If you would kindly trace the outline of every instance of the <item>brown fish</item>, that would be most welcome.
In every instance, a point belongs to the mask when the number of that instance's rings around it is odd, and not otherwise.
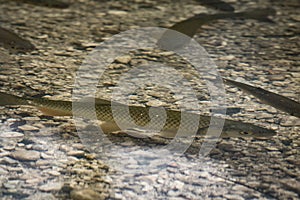
[[[275,14],[275,10],[268,8],[264,8],[260,9],[252,9],[244,12],[240,12],[209,14],[199,14],[195,16],[185,20],[179,22],[170,27],[169,30],[165,31],[164,33],[158,41],[157,44],[160,47],[167,50],[174,50],[182,47],[187,44],[190,40],[197,32],[197,31],[202,25],[211,23],[213,21],[220,19],[233,19],[237,18],[250,19],[255,19],[260,21],[269,22],[273,22],[267,17]]]
[[[99,99],[95,101],[95,104],[87,101],[80,101],[74,102],[68,101],[52,100],[41,98],[28,98],[20,97],[0,92],[0,106],[15,105],[27,105],[36,107],[46,115],[57,116],[70,116],[74,115],[78,117],[93,119],[94,114],[96,114],[97,119],[102,122],[101,126],[102,130],[106,133],[112,132],[120,130],[119,123],[123,124],[127,129],[133,128],[137,125],[141,127],[145,127],[149,130],[153,130],[153,128],[159,127],[164,120],[164,118],[161,114],[156,112],[158,108],[153,108],[155,113],[156,113],[152,118],[149,115],[150,107],[134,106],[129,106],[119,103],[112,107],[112,102],[107,100]],[[165,123],[162,124],[162,128],[157,135],[167,138],[171,138],[175,137],[180,127],[184,132],[184,137],[189,136],[196,130],[198,134],[205,135],[211,121],[211,117],[187,112],[181,112],[176,110],[166,109]],[[268,129],[252,124],[226,119],[222,131],[221,137],[270,137],[276,134],[273,130]],[[129,114],[123,111],[127,108],[129,109]],[[187,117],[182,121],[182,114]],[[114,120],[118,119],[117,122]],[[130,122],[133,120],[134,123]]]

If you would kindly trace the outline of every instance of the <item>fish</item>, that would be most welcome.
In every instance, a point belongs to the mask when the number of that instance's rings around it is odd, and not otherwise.
[[[234,86],[249,94],[250,94],[257,98],[262,102],[269,105],[290,115],[300,118],[300,103],[284,96],[268,91],[259,87],[252,86],[247,84],[228,79],[224,78],[223,79],[224,83],[230,85]]]
[[[9,30],[0,27],[0,45],[12,52],[23,53],[32,51],[36,49],[34,45],[30,42],[20,37],[16,34]]]
[[[262,8],[260,9],[251,9],[247,11],[241,12],[218,13],[214,14],[199,14],[194,16],[190,18],[179,22],[168,28],[157,41],[157,46],[163,49],[168,50],[175,50],[183,47],[188,44],[192,37],[196,34],[198,29],[204,24],[208,24],[216,20],[223,19],[234,19],[238,18],[249,19],[253,19],[265,22],[269,22],[273,23],[273,21],[267,17],[276,14],[275,10],[271,8]]]
[[[1,92],[0,95],[0,106],[21,105],[33,106],[40,110],[44,115],[55,116],[72,116],[93,119],[94,113],[100,122],[101,129],[105,134],[126,129],[120,126],[119,121],[127,126],[126,130],[132,128],[136,125],[143,128],[147,127],[151,121],[152,126],[150,128],[156,129],[164,118],[159,115],[154,115],[154,121],[150,116],[149,111],[153,112],[153,107],[141,106],[131,106],[103,99],[97,99],[93,102],[84,100],[84,101],[79,100],[75,101],[52,100],[44,98],[29,98],[21,97]],[[214,121],[220,120],[220,118],[201,115],[189,112],[183,112],[171,109],[165,109],[165,122],[160,130],[155,133],[155,135],[165,138],[175,138],[180,127],[184,134],[191,135],[191,132],[201,135],[205,135],[212,119],[215,118]],[[269,137],[273,136],[277,133],[273,130],[251,124],[232,120],[226,119],[222,130],[221,137]],[[186,120],[181,121],[182,115],[187,116]],[[129,114],[122,111],[127,108],[129,109]],[[134,120],[134,126],[130,121],[130,120]],[[160,108],[154,108],[155,113],[157,113],[155,109],[162,109]],[[116,113],[114,113],[114,109],[116,109]]]
[[[65,2],[57,0],[13,0],[15,1],[23,3],[26,3],[34,5],[47,7],[56,8],[62,8],[60,9],[68,8],[69,6],[69,4]]]
[[[234,7],[227,3],[223,1],[219,0],[197,0],[199,3],[207,7],[210,7],[221,11],[232,12],[235,10]]]

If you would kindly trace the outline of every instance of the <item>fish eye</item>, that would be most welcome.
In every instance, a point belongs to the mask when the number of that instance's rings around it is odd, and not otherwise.
[[[241,131],[240,134],[243,135],[251,135],[251,133],[245,131]]]

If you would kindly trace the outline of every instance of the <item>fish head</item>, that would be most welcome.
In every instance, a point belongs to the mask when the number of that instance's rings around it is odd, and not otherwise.
[[[226,119],[222,132],[222,137],[271,137],[275,135],[277,133],[273,130],[269,129],[254,125],[254,124],[247,123],[236,121],[227,121]]]
[[[18,53],[23,53],[32,51],[36,49],[34,45],[27,41],[23,41],[15,42],[14,41],[10,43],[8,47],[9,48],[11,52]]]

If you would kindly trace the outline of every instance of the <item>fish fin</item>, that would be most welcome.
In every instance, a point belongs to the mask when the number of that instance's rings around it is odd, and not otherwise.
[[[29,105],[28,99],[23,98],[13,95],[0,92],[0,106],[15,105]]]
[[[172,139],[176,137],[177,138],[185,137],[189,137],[194,135],[193,133],[185,132],[179,132],[179,129],[174,128],[174,129],[161,130],[161,131],[155,134],[155,136],[159,136],[167,139]]]
[[[117,124],[113,122],[105,122],[101,121],[99,125],[100,125],[101,129],[105,134],[114,132],[119,131],[121,130]]]
[[[133,128],[134,129],[127,129],[124,131],[126,134],[132,136],[130,137],[139,138],[148,138],[152,136],[153,134],[153,132],[150,132],[146,130],[145,132],[145,130],[141,130]]]
[[[39,111],[40,110],[44,115],[51,116],[72,116],[72,112],[65,111],[53,109],[44,107],[37,107]]]
[[[159,136],[167,139],[172,139],[176,136],[176,132],[170,131],[162,131],[160,132],[155,134],[155,136]]]

